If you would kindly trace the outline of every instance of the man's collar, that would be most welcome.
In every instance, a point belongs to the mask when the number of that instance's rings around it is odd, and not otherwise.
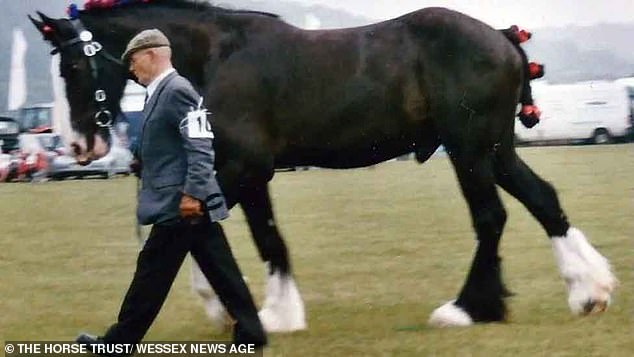
[[[147,87],[147,98],[148,102],[149,100],[152,96],[156,90],[161,81],[167,77],[170,74],[176,70],[172,67],[169,68],[165,70],[150,83]]]

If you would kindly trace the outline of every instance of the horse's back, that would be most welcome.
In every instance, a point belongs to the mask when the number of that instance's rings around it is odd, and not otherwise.
[[[519,86],[519,58],[508,40],[497,31],[483,23],[460,13],[442,8],[427,8],[390,20],[362,27],[331,30],[307,31],[280,23],[270,35],[259,31],[253,34],[253,40],[226,63],[220,74],[229,77],[216,83],[225,83],[226,87],[217,88],[224,102],[233,102],[229,118],[244,116],[244,97],[260,106],[249,110],[264,113],[257,119],[260,130],[274,149],[277,161],[286,164],[307,164],[331,167],[353,167],[373,164],[421,148],[423,158],[438,145],[436,129],[450,123],[442,118],[448,106],[456,106],[456,98],[465,97],[473,107],[488,108],[500,91],[512,91]]]

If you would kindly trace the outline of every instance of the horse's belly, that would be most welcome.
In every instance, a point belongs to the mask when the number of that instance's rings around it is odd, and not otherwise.
[[[322,147],[288,146],[285,151],[276,156],[276,167],[311,166],[340,169],[363,167],[373,165],[414,151],[414,146],[413,141],[405,140],[395,140],[379,143],[360,146],[353,146],[333,147],[329,146],[325,143]]]

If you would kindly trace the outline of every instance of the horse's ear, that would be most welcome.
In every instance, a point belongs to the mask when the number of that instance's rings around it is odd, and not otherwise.
[[[48,18],[43,14],[37,11],[38,15],[45,21],[40,21],[36,19],[29,15],[28,16],[29,20],[33,23],[36,28],[43,36],[46,41],[54,42],[55,38],[56,27],[53,19]]]
[[[29,19],[34,25],[39,32],[43,34],[45,33],[44,28],[45,24],[41,21],[38,20],[34,18],[30,15],[27,15]]]
[[[43,22],[38,20],[34,18],[29,14],[30,15],[27,15],[29,19],[40,32],[42,32],[42,31],[44,24]]]

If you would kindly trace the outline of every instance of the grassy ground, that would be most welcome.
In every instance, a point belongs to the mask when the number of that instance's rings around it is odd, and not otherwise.
[[[554,183],[569,217],[611,261],[622,283],[608,312],[601,317],[575,318],[568,312],[564,285],[557,272],[546,234],[521,205],[504,193],[503,197],[509,216],[502,245],[506,283],[517,295],[509,301],[511,315],[509,323],[443,330],[428,328],[424,323],[433,309],[456,294],[464,280],[475,247],[469,217],[451,167],[444,157],[434,158],[422,166],[412,162],[391,162],[369,169],[341,171],[320,170],[278,174],[271,187],[279,223],[289,245],[298,282],[307,306],[309,330],[288,335],[273,335],[266,356],[631,356],[634,350],[632,269],[634,220],[634,145],[522,148],[519,153],[541,176]],[[138,246],[134,237],[134,180],[121,178],[108,181],[96,180],[0,185],[0,335],[2,340],[71,340],[79,331],[102,332],[113,320],[132,273]],[[199,302],[189,289],[189,269],[182,270],[161,313],[146,340],[195,340],[226,339],[229,335],[214,335],[204,316]],[[224,225],[233,249],[258,301],[262,301],[263,271],[240,211],[236,210]]]

